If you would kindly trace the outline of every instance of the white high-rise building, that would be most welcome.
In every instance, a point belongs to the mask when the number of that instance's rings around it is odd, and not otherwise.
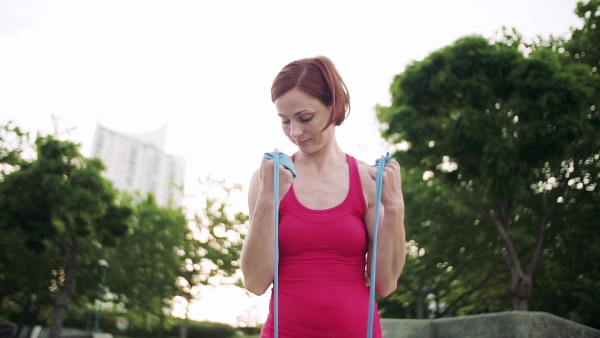
[[[98,121],[93,141],[91,157],[101,159],[107,169],[103,176],[110,180],[116,189],[133,192],[138,191],[144,196],[150,192],[154,193],[158,205],[166,207],[170,203],[177,207],[182,205],[184,179],[185,181],[186,160],[182,157],[165,153],[164,149],[167,127],[167,123],[157,130],[153,132],[134,134],[119,132],[103,127]]]

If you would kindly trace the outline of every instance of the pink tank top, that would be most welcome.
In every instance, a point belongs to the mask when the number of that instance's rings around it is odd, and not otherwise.
[[[323,210],[309,209],[299,202],[294,192],[293,184],[280,203],[279,238],[279,338],[322,338],[326,337],[365,338],[367,333],[369,302],[369,288],[365,279],[366,256],[368,244],[366,228],[363,220],[366,206],[356,160],[347,154],[350,178],[348,194],[342,203],[332,208]],[[261,333],[262,338],[273,338],[274,326],[273,299],[272,293],[269,314]],[[376,303],[373,323],[373,338],[381,338],[382,334]]]

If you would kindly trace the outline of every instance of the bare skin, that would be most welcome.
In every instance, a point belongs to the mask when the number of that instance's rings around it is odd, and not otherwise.
[[[335,138],[335,124],[326,127],[331,109],[317,99],[297,89],[292,89],[274,101],[284,133],[299,149],[295,157],[294,166],[298,176],[294,180],[292,174],[281,165],[279,169],[280,181],[280,200],[287,193],[293,181],[295,194],[300,202],[305,206],[312,209],[327,209],[339,205],[347,195],[349,187],[349,176],[346,153],[341,150]],[[242,250],[241,266],[246,289],[257,295],[261,295],[269,288],[274,278],[274,240],[273,227],[274,208],[273,179],[274,161],[263,158],[260,168],[255,171],[250,183],[249,196],[250,225]],[[403,268],[406,256],[404,222],[404,202],[401,187],[400,165],[393,160],[385,165],[380,210],[375,292],[381,296],[386,296],[394,291]],[[370,277],[371,259],[373,252],[375,205],[375,184],[376,168],[362,161],[358,161],[362,187],[367,207],[364,218],[368,236],[367,271]]]

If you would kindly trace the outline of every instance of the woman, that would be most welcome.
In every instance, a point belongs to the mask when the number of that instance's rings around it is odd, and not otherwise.
[[[342,124],[350,110],[349,93],[333,63],[324,56],[292,61],[282,69],[273,82],[271,93],[284,133],[299,149],[292,157],[297,177],[280,165],[279,255],[278,337],[365,337],[368,325],[370,260],[373,250],[376,168],[356,159],[342,151],[335,138],[335,128]],[[274,184],[274,161],[265,158],[252,177],[249,192],[250,227],[243,246],[241,264],[246,289],[257,295],[263,294],[274,281]],[[380,210],[375,292],[385,297],[394,291],[405,261],[404,205],[399,164],[393,160],[385,165]],[[271,297],[270,312],[260,337],[274,337],[273,297]],[[373,337],[382,337],[378,314],[373,318]]]

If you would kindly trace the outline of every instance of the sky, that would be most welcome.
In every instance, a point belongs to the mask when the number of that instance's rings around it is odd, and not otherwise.
[[[577,0],[453,0],[405,1],[305,0],[301,2],[258,0],[254,1],[78,0],[0,0],[0,125],[10,120],[25,130],[44,133],[63,132],[65,137],[81,144],[82,155],[89,156],[97,122],[113,130],[132,133],[153,131],[168,123],[165,152],[187,158],[186,193],[191,194],[197,187],[197,179],[209,176],[240,184],[247,189],[251,175],[259,165],[263,154],[276,148],[289,154],[296,150],[282,133],[279,119],[270,98],[270,85],[278,71],[289,62],[301,58],[324,55],[333,60],[349,89],[352,109],[349,118],[335,132],[342,150],[366,162],[373,162],[389,149],[379,135],[375,112],[375,105],[390,105],[389,87],[395,75],[399,75],[410,62],[421,60],[431,53],[467,35],[480,35],[492,39],[504,27],[517,29],[527,41],[536,37],[569,36],[571,27],[581,27],[582,22],[574,15]],[[248,298],[243,291],[222,288],[217,291],[207,291],[194,310],[194,317],[235,324],[236,316],[258,311],[259,321],[266,320],[268,296]],[[240,306],[222,306],[226,297]]]

